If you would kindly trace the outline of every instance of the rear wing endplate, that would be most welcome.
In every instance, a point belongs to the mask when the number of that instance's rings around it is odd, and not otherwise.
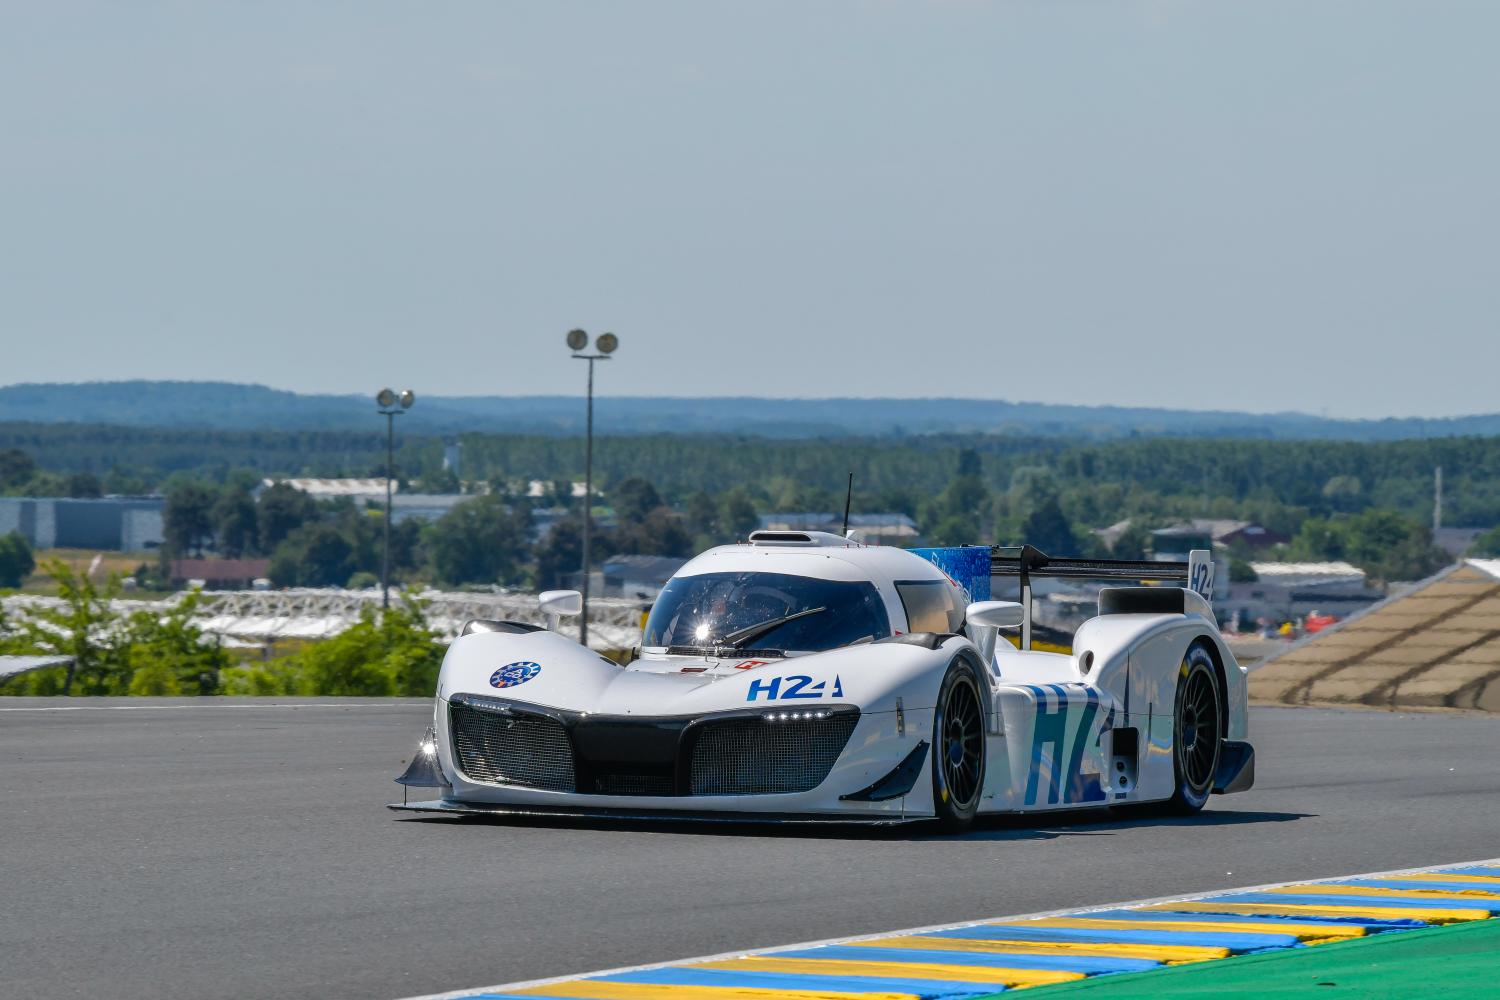
[[[1214,569],[1211,552],[1207,550],[1192,550],[1188,562],[1141,560],[1118,560],[1050,557],[1031,545],[996,546],[991,549],[990,570],[991,577],[1018,577],[1020,586],[1020,602],[1023,608],[1021,649],[1031,649],[1032,599],[1031,581],[1032,577],[1141,582],[1168,582],[1197,593],[1207,601],[1212,602]]]

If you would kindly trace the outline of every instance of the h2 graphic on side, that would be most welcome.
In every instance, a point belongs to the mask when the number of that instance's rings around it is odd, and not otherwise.
[[[1189,588],[1211,603],[1213,599],[1215,569],[1211,552],[1207,550],[1193,550],[1189,557]]]
[[[754,680],[749,685],[746,701],[753,702],[764,696],[766,700],[791,699],[815,699],[822,698],[826,692],[829,697],[837,698],[844,697],[840,679],[836,674],[833,683],[832,691],[827,691],[828,684],[826,680],[814,683],[812,677],[805,675],[782,676]]]

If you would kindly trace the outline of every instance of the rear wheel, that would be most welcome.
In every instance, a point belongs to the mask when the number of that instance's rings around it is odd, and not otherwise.
[[[968,828],[976,815],[983,787],[985,762],[984,704],[979,680],[972,665],[965,659],[956,659],[949,667],[940,690],[934,720],[932,777],[935,809],[938,821],[945,829],[956,832]]]
[[[1180,814],[1193,814],[1202,809],[1211,792],[1220,757],[1223,710],[1223,704],[1212,656],[1203,645],[1194,645],[1188,650],[1179,669],[1174,718],[1174,770],[1176,785],[1173,797],[1165,804],[1170,811]]]

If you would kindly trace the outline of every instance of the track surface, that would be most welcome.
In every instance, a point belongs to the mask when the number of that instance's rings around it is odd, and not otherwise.
[[[73,701],[74,711],[13,711],[45,701],[2,699],[0,720],[0,998],[389,998],[828,937],[1218,888],[1492,857],[1500,824],[1500,717],[1283,708],[1252,709],[1259,782],[1251,793],[1216,798],[1195,821],[1093,815],[992,823],[959,839],[908,829],[891,832],[638,825],[506,824],[390,813],[382,805],[400,793],[392,782],[431,711],[428,702]]]

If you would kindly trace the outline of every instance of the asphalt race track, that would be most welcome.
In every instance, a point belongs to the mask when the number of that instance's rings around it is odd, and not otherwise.
[[[908,828],[895,830],[504,823],[391,813],[383,805],[401,794],[392,781],[423,727],[430,703],[382,701],[78,700],[69,702],[5,699],[0,703],[0,991],[3,998],[391,998],[753,947],[1168,894],[1493,857],[1500,842],[1500,717],[1279,708],[1252,710],[1252,738],[1258,746],[1258,784],[1251,793],[1217,798],[1192,822],[1105,814],[991,823],[961,839]]]

